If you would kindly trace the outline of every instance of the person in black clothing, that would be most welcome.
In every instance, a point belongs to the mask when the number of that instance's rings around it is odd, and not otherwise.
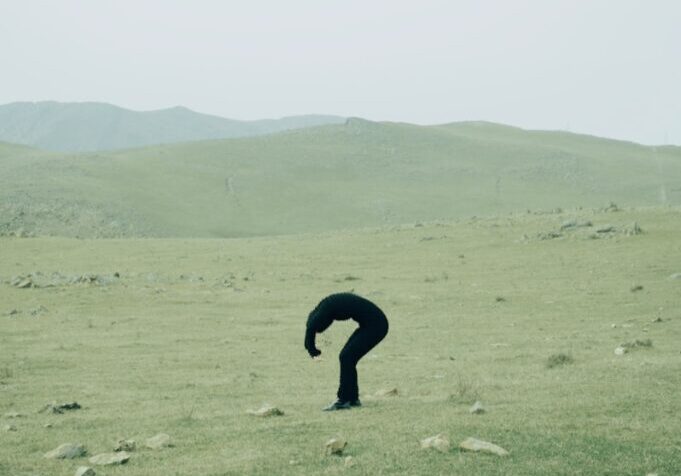
[[[335,320],[347,320],[351,318],[360,325],[351,336],[339,354],[340,366],[340,383],[337,395],[337,400],[323,410],[330,411],[360,406],[356,366],[359,360],[381,341],[387,334],[389,325],[385,314],[371,301],[351,293],[340,293],[327,296],[312,310],[308,317],[305,338],[305,347],[312,358],[317,357],[322,353],[315,346],[315,334],[324,332]]]

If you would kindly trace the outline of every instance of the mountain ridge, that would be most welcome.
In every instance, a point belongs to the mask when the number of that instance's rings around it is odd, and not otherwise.
[[[343,123],[345,118],[328,115],[305,115],[250,121],[242,121],[196,112],[183,106],[179,106],[149,111],[135,111],[111,104],[96,102],[65,103],[54,101],[18,102],[0,105],[0,141],[26,145],[56,152],[88,152],[135,148],[157,144],[264,135],[294,129],[333,123]]]

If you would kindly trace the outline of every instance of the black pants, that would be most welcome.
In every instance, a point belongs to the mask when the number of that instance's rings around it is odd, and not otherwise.
[[[350,401],[357,400],[359,396],[358,379],[356,366],[359,360],[380,342],[387,335],[388,329],[388,324],[387,319],[383,316],[379,316],[372,325],[360,327],[353,333],[339,354],[340,366],[340,383],[337,395],[338,399],[342,401]]]

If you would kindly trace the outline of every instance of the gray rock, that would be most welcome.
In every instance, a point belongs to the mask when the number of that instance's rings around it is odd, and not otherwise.
[[[480,414],[485,413],[485,409],[480,401],[476,401],[468,411],[472,414]]]
[[[431,448],[444,453],[448,452],[450,447],[450,443],[447,437],[442,434],[438,434],[421,440],[420,445],[422,449],[431,449]]]
[[[115,452],[119,452],[124,451],[128,452],[135,451],[136,449],[136,441],[134,440],[119,439],[114,449]]]
[[[256,410],[250,410],[246,412],[249,414],[255,416],[261,417],[280,416],[284,415],[284,412],[274,406],[268,404],[264,404],[260,409]]]
[[[170,436],[164,433],[160,433],[148,439],[144,442],[146,447],[152,449],[160,449],[172,446],[171,440]]]
[[[124,451],[119,452],[109,453],[102,453],[89,458],[89,463],[96,465],[117,465],[126,463],[130,459],[131,455]]]
[[[503,448],[492,443],[481,440],[474,438],[470,437],[460,443],[459,448],[466,451],[482,452],[499,455],[500,456],[505,456],[509,454],[509,452]]]
[[[13,412],[8,412],[3,415],[4,418],[11,419],[21,418],[25,416],[25,415],[22,414],[17,412],[11,411]]]
[[[84,446],[80,444],[65,443],[53,450],[44,454],[44,457],[50,459],[72,459],[84,456],[87,452]]]
[[[74,476],[96,476],[96,473],[93,468],[85,466],[80,466],[76,471]]]
[[[391,388],[386,388],[378,390],[375,394],[376,397],[394,397],[399,395],[399,392],[397,388],[393,387]]]
[[[337,437],[338,438],[333,438],[327,441],[324,446],[325,448],[325,452],[327,456],[332,455],[342,455],[344,450],[347,445],[347,441],[343,438]]]
[[[615,355],[621,356],[622,355],[626,354],[628,351],[628,349],[624,347],[620,346],[618,346],[614,351]]]

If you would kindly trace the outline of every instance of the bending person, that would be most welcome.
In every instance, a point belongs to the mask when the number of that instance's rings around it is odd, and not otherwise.
[[[328,411],[347,409],[361,405],[359,398],[358,380],[356,366],[359,360],[381,341],[387,334],[389,325],[385,314],[372,302],[359,296],[349,293],[340,293],[327,296],[311,311],[308,318],[305,339],[305,347],[312,358],[317,357],[322,353],[316,348],[315,341],[316,333],[322,333],[336,320],[347,320],[351,318],[360,325],[351,336],[339,354],[340,366],[340,382],[337,394],[337,400],[323,410]]]

